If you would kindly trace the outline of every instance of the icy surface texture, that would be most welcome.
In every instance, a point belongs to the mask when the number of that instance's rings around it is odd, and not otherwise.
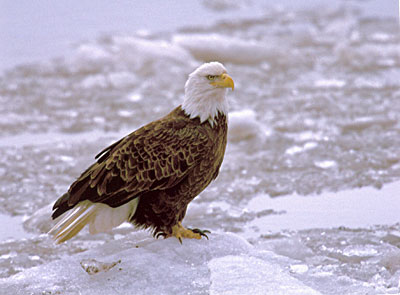
[[[258,249],[265,249],[286,257],[296,260],[296,263],[290,262],[290,271],[292,275],[308,285],[324,294],[398,294],[400,290],[400,249],[400,238],[399,225],[390,227],[384,226],[378,226],[368,229],[350,229],[345,227],[336,229],[315,229],[296,232],[285,231],[277,235],[264,235],[257,245]]]
[[[260,259],[255,256],[253,247],[240,237],[230,234],[213,234],[209,240],[184,240],[183,246],[175,239],[162,240],[157,241],[150,238],[143,238],[140,233],[124,239],[107,243],[84,253],[71,256],[67,255],[53,262],[37,267],[26,270],[8,278],[0,280],[0,292],[11,294],[112,294],[120,293],[129,294],[247,294],[250,289],[252,294],[319,294],[290,275],[288,271],[283,269],[276,262]],[[87,268],[95,269],[95,273],[87,274]]]

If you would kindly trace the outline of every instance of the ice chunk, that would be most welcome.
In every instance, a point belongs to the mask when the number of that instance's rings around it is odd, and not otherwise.
[[[182,63],[182,61],[191,61],[191,58],[187,51],[178,45],[164,41],[154,41],[128,36],[119,36],[114,38],[114,47],[116,51],[124,60],[133,64],[139,63],[141,66],[148,67],[150,63],[157,61],[172,61],[176,63]]]
[[[301,274],[306,273],[309,269],[309,267],[305,264],[295,264],[290,266],[290,272],[292,273],[296,273]]]
[[[118,110],[118,115],[122,117],[131,117],[134,113],[132,111],[124,110],[120,110],[119,112]]]
[[[82,44],[77,48],[76,55],[78,57],[80,57],[86,60],[102,60],[110,58],[110,54],[107,52],[102,48],[101,47],[94,44]]]
[[[53,223],[51,217],[52,208],[53,204],[49,204],[38,210],[23,222],[23,225],[24,229],[30,232],[37,233],[47,233],[50,229],[51,228]]]
[[[264,133],[262,130],[260,122],[258,122],[256,118],[256,113],[252,110],[246,109],[241,111],[229,112],[229,130],[228,136],[229,140],[234,141],[238,141],[250,139],[255,138],[259,138],[263,137]]]
[[[268,46],[268,45],[255,40],[245,40],[238,38],[225,36],[217,34],[190,34],[186,35],[175,35],[172,42],[186,49],[196,58],[202,60],[218,60],[222,62],[229,62],[239,64],[250,64],[262,62],[272,55],[277,53],[273,48]]]
[[[111,85],[117,88],[128,87],[132,86],[134,84],[138,81],[137,77],[133,74],[126,71],[122,71],[124,72],[117,72],[111,73],[108,75],[108,79]]]
[[[220,234],[214,233],[209,235],[210,240],[184,240],[182,245],[175,239],[157,240],[150,238],[146,232],[139,232],[130,235],[125,238],[109,242],[85,252],[67,256],[55,261],[25,270],[11,277],[0,279],[0,294],[114,294],[118,293],[125,294],[249,294],[319,294],[290,275],[289,271],[276,262],[276,254],[258,255],[254,247],[242,238],[233,234]]]
[[[360,117],[356,118],[351,120],[352,121],[346,122],[341,124],[342,132],[344,133],[357,131],[355,132],[360,132],[368,128],[375,126],[375,127],[388,128],[396,124],[397,124],[397,120],[387,117]]]
[[[289,155],[294,155],[298,153],[299,153],[312,149],[316,148],[318,145],[318,143],[314,142],[308,142],[301,146],[296,145],[291,147],[287,149],[286,149],[285,153]]]
[[[104,49],[100,46],[96,44],[92,44],[81,44],[77,49],[72,59],[72,63],[73,67],[77,72],[98,71],[105,65],[111,63],[113,59],[111,54]]]
[[[358,246],[350,245],[343,250],[343,255],[350,257],[354,256],[363,257],[377,256],[379,253],[376,248],[370,245],[365,245],[361,246],[357,245]]]
[[[99,87],[104,88],[108,86],[108,83],[106,77],[102,74],[97,74],[95,75],[91,75],[86,77],[81,83],[82,88],[88,89],[94,87]]]
[[[338,79],[321,79],[314,82],[314,85],[319,88],[341,88],[346,85],[346,81]]]
[[[211,281],[210,294],[262,294],[266,295],[271,294],[275,295],[284,294],[304,294],[311,295],[320,293],[306,286],[282,270],[280,266],[260,259],[255,257],[247,256],[233,256],[229,255],[220,258],[216,258],[210,261],[209,266],[211,273]]]
[[[137,102],[141,101],[143,97],[142,96],[141,94],[137,93],[133,93],[128,96],[128,100],[133,102]]]
[[[331,168],[337,166],[337,163],[335,161],[331,160],[325,160],[321,161],[314,161],[314,165],[320,168],[325,169]]]

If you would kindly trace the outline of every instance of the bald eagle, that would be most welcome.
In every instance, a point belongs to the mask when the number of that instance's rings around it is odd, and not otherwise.
[[[206,231],[184,228],[181,223],[185,215],[188,204],[216,178],[223,160],[227,139],[227,119],[228,105],[226,97],[227,88],[234,89],[234,82],[220,62],[210,62],[202,65],[190,74],[185,85],[185,94],[183,104],[177,107],[164,117],[142,127],[119,140],[103,150],[95,157],[97,161],[86,170],[54,204],[52,218],[58,220],[49,233],[53,235],[56,242],[61,243],[73,237],[88,223],[90,234],[108,231],[127,221],[140,228],[150,229],[155,237],[162,236],[166,238],[174,236],[182,243],[182,238],[202,239]]]

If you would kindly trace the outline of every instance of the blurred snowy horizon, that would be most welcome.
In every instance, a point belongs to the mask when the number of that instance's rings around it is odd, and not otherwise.
[[[202,270],[201,279],[189,274],[184,280],[192,282],[196,294],[220,294],[230,266],[242,271],[247,268],[246,280],[254,273],[249,267],[258,265],[261,274],[285,274],[279,283],[317,294],[398,294],[400,290],[400,232],[399,228],[400,160],[400,39],[397,1],[282,1],[276,6],[273,1],[171,1],[139,2],[133,11],[132,1],[100,2],[94,7],[92,1],[57,2],[46,0],[34,1],[20,7],[17,2],[2,0],[0,4],[0,131],[0,219],[4,225],[0,234],[0,291],[13,285],[22,293],[28,281],[34,292],[74,293],[55,270],[65,263],[70,267],[83,256],[94,257],[103,250],[115,250],[111,260],[122,254],[117,244],[131,245],[137,237],[146,237],[146,232],[137,233],[127,225],[110,233],[92,236],[85,231],[67,244],[56,247],[45,233],[51,228],[51,205],[93,160],[93,156],[107,145],[140,126],[165,114],[182,101],[184,84],[189,73],[204,61],[218,60],[224,63],[235,82],[235,91],[227,93],[230,101],[229,138],[226,156],[218,179],[190,205],[183,224],[215,231],[215,245],[189,243],[182,251],[188,256],[200,248],[207,258],[198,265]],[[168,240],[161,244],[145,238],[144,249],[150,259],[159,259],[152,251],[165,245],[175,252],[174,243]],[[45,281],[36,282],[36,273],[52,271]],[[189,269],[195,268],[199,261],[195,258],[182,264]],[[229,243],[246,249],[241,255],[228,247]],[[163,262],[176,269],[183,266],[173,260]],[[274,287],[274,282],[266,282],[259,278],[260,285]],[[156,278],[158,274],[147,268],[148,276]],[[133,249],[129,253],[133,261],[138,254]],[[227,283],[235,283],[235,272]],[[133,272],[135,266],[123,267]]]
[[[350,3],[355,7],[362,7],[363,14],[367,16],[384,17],[398,17],[398,1],[386,0],[345,0],[337,1],[303,0],[298,1],[286,0],[277,2],[272,0],[237,1],[233,2],[224,0],[215,1],[203,0],[195,1],[163,0],[143,1],[133,1],[125,0],[116,2],[98,1],[93,6],[93,1],[87,0],[73,0],[66,2],[56,2],[49,0],[42,0],[25,2],[23,6],[18,2],[10,0],[0,0],[0,40],[2,40],[0,48],[0,73],[5,70],[24,63],[41,62],[71,53],[75,47],[82,42],[93,41],[105,35],[147,33],[168,35],[172,32],[183,28],[207,26],[218,21],[239,18],[256,18],[262,16],[266,8],[282,10],[304,10],[324,8],[336,8],[345,3]]]

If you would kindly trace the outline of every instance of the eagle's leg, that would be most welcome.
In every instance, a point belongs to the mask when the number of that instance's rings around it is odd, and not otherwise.
[[[184,228],[180,222],[177,223],[177,224],[172,227],[172,232],[171,236],[173,236],[177,238],[180,242],[182,245],[182,238],[197,239],[201,239],[202,236],[204,236],[208,238],[206,234],[205,233],[210,231],[202,231],[198,229],[193,229]]]

